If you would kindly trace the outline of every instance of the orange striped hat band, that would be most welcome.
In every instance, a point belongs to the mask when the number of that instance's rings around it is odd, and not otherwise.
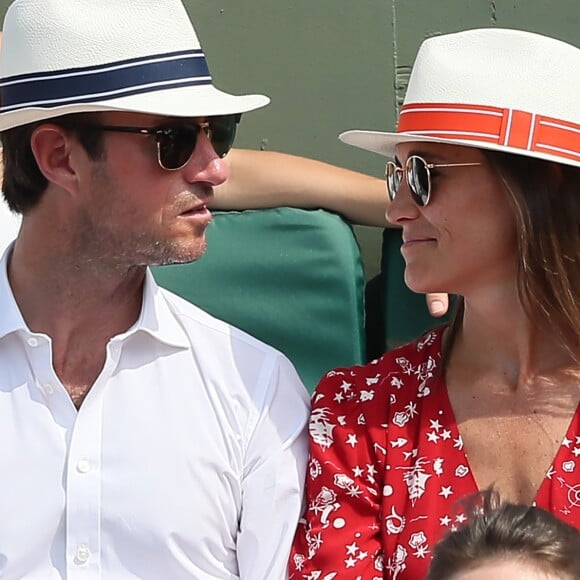
[[[444,139],[486,142],[518,149],[559,155],[580,162],[580,125],[519,110],[493,107],[489,106],[435,103],[411,103],[403,106],[400,114],[397,132]]]

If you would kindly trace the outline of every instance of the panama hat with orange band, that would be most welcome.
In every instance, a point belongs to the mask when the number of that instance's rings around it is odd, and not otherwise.
[[[562,41],[526,31],[503,29],[476,29],[430,38],[423,42],[417,55],[395,133],[389,132],[354,130],[343,133],[339,136],[343,142],[390,157],[394,156],[396,144],[407,142],[434,142],[468,146],[517,154],[580,167],[580,49]]]

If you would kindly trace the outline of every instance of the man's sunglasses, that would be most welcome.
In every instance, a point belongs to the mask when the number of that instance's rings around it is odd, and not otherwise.
[[[394,201],[397,195],[403,179],[406,178],[412,197],[415,203],[420,206],[425,206],[429,203],[431,195],[431,177],[430,170],[435,168],[476,166],[482,164],[477,162],[467,163],[461,163],[439,164],[428,163],[421,157],[417,155],[413,155],[408,158],[404,167],[399,167],[396,163],[389,161],[386,166],[385,176],[388,194],[391,201]]]
[[[181,169],[187,164],[194,152],[199,134],[203,131],[210,141],[217,155],[223,158],[232,147],[241,114],[228,115],[207,117],[205,121],[199,123],[185,122],[172,122],[150,128],[145,128],[125,126],[91,124],[90,127],[98,130],[141,134],[153,137],[157,145],[158,164],[164,169],[171,171]]]

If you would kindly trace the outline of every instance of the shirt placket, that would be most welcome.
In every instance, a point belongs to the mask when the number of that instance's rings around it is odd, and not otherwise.
[[[67,466],[66,485],[67,510],[66,514],[67,578],[71,580],[96,580],[102,578],[101,523],[101,513],[102,508],[101,495],[103,409],[103,391],[117,363],[119,345],[109,345],[107,349],[107,358],[103,369],[80,408],[71,436]]]

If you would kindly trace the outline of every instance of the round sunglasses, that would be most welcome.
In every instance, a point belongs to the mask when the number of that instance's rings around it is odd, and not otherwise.
[[[430,170],[435,168],[477,166],[482,164],[478,162],[438,164],[429,163],[424,159],[417,155],[412,155],[407,160],[404,167],[398,166],[395,162],[389,161],[386,165],[385,176],[388,194],[391,201],[394,201],[397,195],[403,179],[406,178],[412,198],[417,205],[421,206],[425,206],[429,203],[431,195],[431,177]]]
[[[150,128],[127,126],[92,124],[86,125],[94,129],[105,131],[131,133],[146,135],[153,137],[157,146],[157,157],[159,165],[166,170],[172,171],[182,169],[191,158],[195,149],[199,135],[203,131],[210,141],[217,155],[223,158],[232,147],[241,114],[228,115],[207,117],[205,121],[199,123],[185,122],[172,122]]]

